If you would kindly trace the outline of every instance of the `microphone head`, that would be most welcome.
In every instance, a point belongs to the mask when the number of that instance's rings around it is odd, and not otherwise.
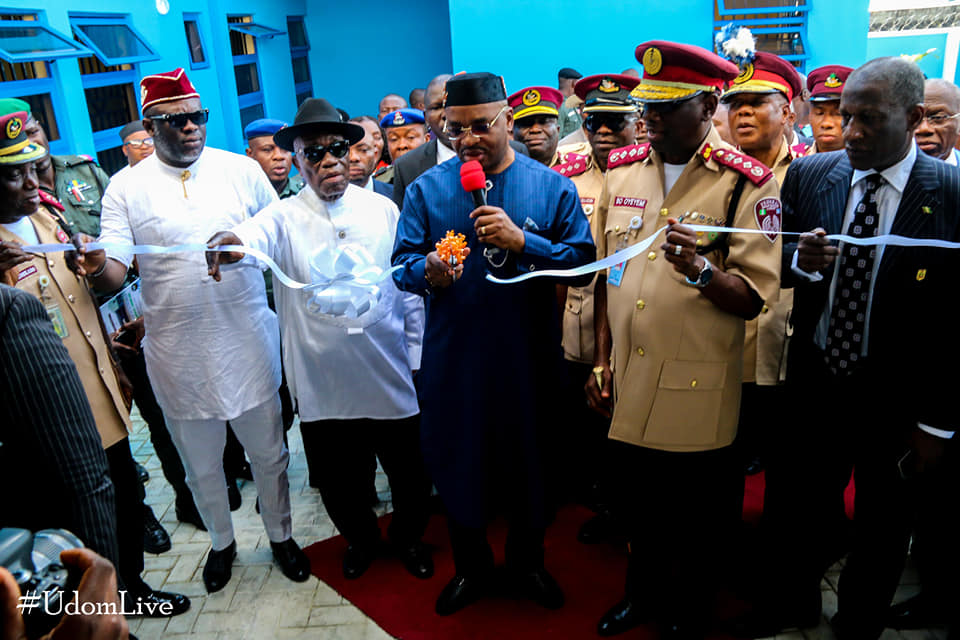
[[[462,186],[465,191],[470,192],[484,189],[486,185],[486,179],[484,171],[479,161],[474,160],[470,160],[461,165],[460,173]]]

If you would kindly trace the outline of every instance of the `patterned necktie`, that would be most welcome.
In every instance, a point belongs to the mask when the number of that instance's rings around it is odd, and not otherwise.
[[[870,286],[876,255],[876,246],[865,247],[844,243],[836,267],[838,271],[826,342],[825,360],[833,373],[848,374],[860,358],[864,336]],[[879,224],[878,203],[878,190],[884,180],[880,174],[872,174],[865,179],[866,187],[863,197],[856,207],[852,221],[847,232],[851,236],[860,238],[876,236]]]

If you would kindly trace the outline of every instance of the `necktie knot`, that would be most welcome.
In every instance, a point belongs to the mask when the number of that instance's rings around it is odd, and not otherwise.
[[[869,193],[874,192],[883,184],[884,180],[883,175],[876,173],[870,175],[865,178],[866,184],[866,191]]]

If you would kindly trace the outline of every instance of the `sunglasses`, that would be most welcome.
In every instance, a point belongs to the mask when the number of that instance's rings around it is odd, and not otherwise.
[[[588,114],[584,122],[584,127],[591,133],[597,133],[605,125],[612,133],[618,133],[626,127],[627,123],[633,121],[634,118],[618,114]]]
[[[326,146],[318,145],[303,148],[300,152],[311,164],[319,164],[323,159],[328,152],[334,157],[339,159],[345,157],[350,150],[350,146],[348,140],[338,140]]]
[[[689,96],[676,100],[660,102],[641,102],[641,117],[644,117],[649,111],[660,115],[664,115],[673,112],[703,93],[699,91]]]
[[[458,124],[451,124],[449,121],[444,124],[443,131],[450,140],[455,140],[461,137],[468,130],[473,136],[478,137],[488,134],[491,128],[499,118],[510,106],[504,106],[493,119],[488,123],[475,123],[465,128]]]
[[[123,143],[125,146],[129,146],[133,148],[140,148],[141,146],[150,147],[154,147],[154,142],[152,138],[148,137],[149,138],[131,140]]]
[[[199,126],[207,123],[209,115],[209,109],[203,109],[195,112],[172,114],[166,114],[154,116],[147,116],[148,119],[155,121],[163,121],[173,128],[181,129],[186,127],[188,120]]]

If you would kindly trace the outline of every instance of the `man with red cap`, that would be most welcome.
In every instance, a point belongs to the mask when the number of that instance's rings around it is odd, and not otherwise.
[[[808,75],[807,82],[811,105],[809,117],[814,139],[814,143],[807,155],[819,152],[836,151],[844,148],[840,110],[840,100],[843,87],[853,69],[840,65],[827,65],[814,70]]]
[[[611,507],[604,481],[606,474],[602,472],[609,421],[586,407],[583,384],[591,377],[594,358],[594,281],[583,287],[571,287],[564,281],[558,284],[558,299],[563,300],[563,349],[570,387],[570,397],[575,402],[569,413],[572,419],[570,436],[582,475],[574,479],[597,487],[597,491],[586,496],[599,514],[580,528],[578,539],[585,543],[600,542],[611,533]],[[572,180],[576,186],[583,210],[591,224],[591,230],[596,241],[597,235],[595,210],[602,188],[609,153],[616,148],[636,144],[638,133],[638,111],[636,102],[629,93],[640,82],[638,77],[613,74],[604,74],[581,78],[574,87],[575,95],[584,101],[584,128],[587,142],[562,146],[558,153],[562,163],[553,168]]]
[[[793,65],[774,54],[758,51],[751,60],[740,64],[740,73],[720,99],[728,106],[730,132],[739,149],[771,168],[778,183],[782,183],[791,162],[803,149],[791,147],[783,132],[790,127],[790,103],[803,90],[800,77]],[[765,305],[757,318],[748,322],[746,328],[739,445],[743,453],[748,473],[758,471],[762,463],[764,435],[763,430],[770,415],[774,415],[781,399],[774,387],[784,381],[786,374],[786,351],[789,315],[792,307],[792,289],[780,291],[779,300]]]
[[[653,243],[647,251],[598,275],[595,293],[595,378],[586,385],[592,406],[612,417],[609,435],[618,450],[611,465],[623,476],[616,485],[629,491],[621,501],[635,506],[628,513],[631,542],[625,597],[602,617],[597,628],[601,636],[616,635],[647,621],[659,624],[666,637],[702,637],[706,630],[720,564],[739,522],[743,485],[739,464],[731,446],[737,430],[745,321],[757,316],[767,300],[776,299],[779,283],[781,210],[776,182],[770,169],[723,142],[711,124],[719,92],[740,73],[735,65],[700,47],[654,40],[637,46],[636,57],[645,67],[642,80],[631,93],[640,101],[650,143],[612,150],[596,214],[598,256],[605,257],[646,240]],[[755,233],[711,231],[711,226],[749,229]]]
[[[508,97],[508,103],[514,111],[514,128],[513,139],[526,145],[532,158],[548,166],[554,166],[559,160],[557,153],[559,138],[558,114],[563,101],[562,92],[549,87],[535,86],[523,89]]]
[[[274,556],[286,576],[299,582],[309,578],[309,562],[291,537],[289,485],[286,470],[289,456],[284,442],[278,389],[280,385],[280,350],[277,318],[267,305],[262,275],[255,269],[230,270],[217,285],[209,275],[202,253],[139,257],[146,333],[144,351],[151,382],[185,469],[187,482],[213,543],[202,575],[208,592],[218,591],[229,581],[236,548],[222,463],[227,420],[250,457],[261,513]],[[208,113],[183,69],[144,77],[140,84],[145,128],[155,141],[155,153],[113,181],[105,194],[100,241],[121,245],[143,244],[170,245],[205,242],[214,232],[247,219],[278,198],[275,190],[255,160],[205,146]],[[91,284],[101,292],[119,288],[133,257],[130,252],[114,246],[106,256],[103,250],[85,253],[79,261]]]

